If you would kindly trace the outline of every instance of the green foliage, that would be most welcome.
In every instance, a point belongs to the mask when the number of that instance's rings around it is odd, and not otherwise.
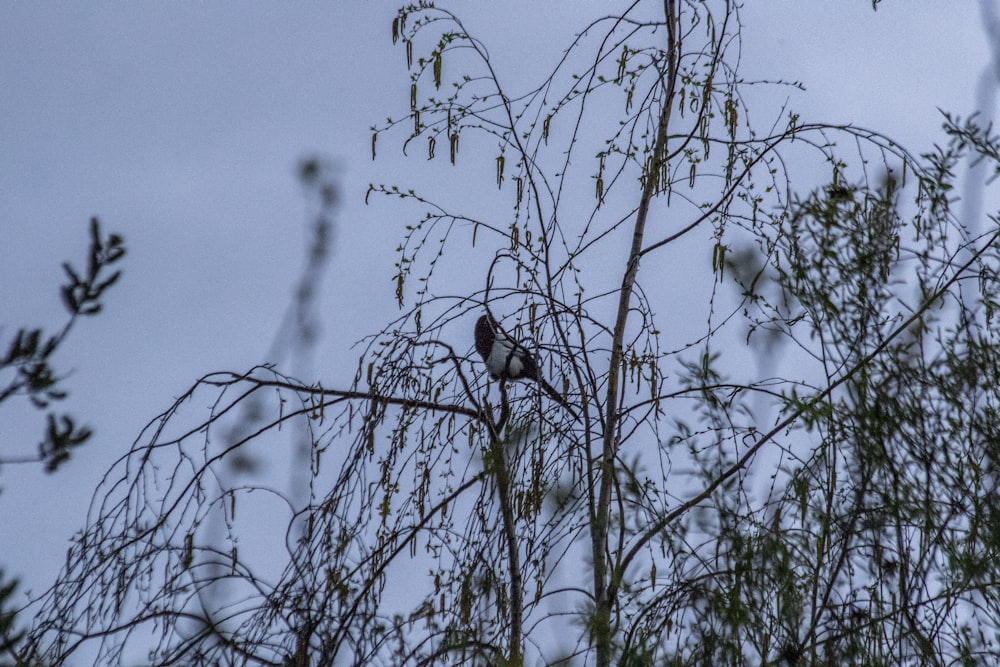
[[[61,287],[60,293],[70,318],[56,334],[46,335],[40,328],[21,328],[14,335],[0,359],[0,372],[9,371],[14,375],[4,385],[0,385],[0,402],[22,395],[38,410],[48,410],[51,404],[66,398],[67,394],[61,385],[62,380],[52,365],[52,358],[69,333],[78,318],[96,315],[101,312],[103,295],[121,277],[119,269],[108,273],[109,269],[123,258],[126,252],[123,240],[119,235],[113,233],[105,237],[101,234],[99,221],[94,217],[90,222],[90,241],[85,271],[80,272],[67,262],[62,265],[69,281]],[[47,411],[43,438],[38,447],[38,460],[45,463],[46,472],[53,472],[68,459],[72,450],[86,442],[92,434],[91,429],[77,425],[74,416]]]
[[[93,433],[90,428],[77,425],[73,416],[48,410],[51,404],[65,399],[68,393],[61,387],[62,379],[52,366],[52,359],[79,317],[93,316],[101,312],[103,294],[120,278],[120,271],[108,272],[108,268],[120,261],[126,252],[123,240],[117,233],[103,237],[97,218],[90,220],[90,240],[86,272],[80,272],[67,263],[62,265],[69,281],[61,288],[61,297],[70,317],[58,333],[48,336],[40,328],[21,328],[15,333],[0,360],[0,373],[7,371],[13,376],[0,386],[0,402],[26,397],[33,407],[46,413],[46,425],[36,458],[2,459],[0,463],[43,462],[46,472],[52,473],[69,458],[72,450],[84,444]],[[6,580],[0,569],[0,656],[9,655],[15,662],[1,664],[23,664],[19,657],[19,648],[26,634],[19,626],[19,609],[7,607],[18,584],[17,579]]]
[[[0,568],[0,665],[5,667],[13,663],[3,661],[3,656],[14,655],[16,647],[24,638],[26,632],[17,629],[15,622],[17,615],[17,608],[11,609],[8,605],[13,596],[18,584],[17,579],[7,579],[3,570]]]

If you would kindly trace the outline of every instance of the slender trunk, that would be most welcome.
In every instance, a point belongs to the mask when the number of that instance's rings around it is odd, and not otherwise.
[[[509,578],[509,632],[506,665],[522,665],[521,645],[523,604],[523,593],[520,566],[520,558],[514,513],[510,490],[510,478],[504,451],[503,441],[494,433],[491,438],[491,457],[503,527],[503,533],[507,548],[508,565],[510,573]]]
[[[665,0],[664,4],[668,33],[666,84],[653,150],[644,179],[626,271],[623,277],[613,337],[606,398],[606,428],[602,443],[599,498],[592,524],[592,548],[595,606],[591,629],[596,650],[598,667],[609,667],[612,657],[611,613],[614,603],[609,594],[609,554],[607,546],[612,491],[616,472],[614,464],[618,441],[618,404],[623,354],[623,340],[641,254],[649,208],[659,183],[667,146],[667,133],[673,100],[677,58],[676,37],[677,10],[675,0]]]

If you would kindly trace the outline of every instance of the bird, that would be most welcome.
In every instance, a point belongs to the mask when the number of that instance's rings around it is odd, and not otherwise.
[[[530,380],[534,381],[555,401],[576,417],[576,413],[560,393],[545,381],[539,370],[537,361],[531,351],[504,333],[489,313],[478,318],[475,327],[475,348],[483,359],[491,380]]]

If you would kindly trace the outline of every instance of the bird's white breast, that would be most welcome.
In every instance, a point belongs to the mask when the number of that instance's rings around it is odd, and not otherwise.
[[[496,376],[505,376],[511,378],[519,378],[524,368],[523,360],[515,350],[515,344],[503,334],[497,334],[486,364],[489,374]]]

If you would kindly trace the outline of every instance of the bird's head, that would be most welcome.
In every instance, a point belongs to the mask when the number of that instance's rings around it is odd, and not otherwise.
[[[496,338],[496,324],[492,317],[488,313],[478,319],[475,326],[475,346],[477,351],[485,361],[489,356]]]

